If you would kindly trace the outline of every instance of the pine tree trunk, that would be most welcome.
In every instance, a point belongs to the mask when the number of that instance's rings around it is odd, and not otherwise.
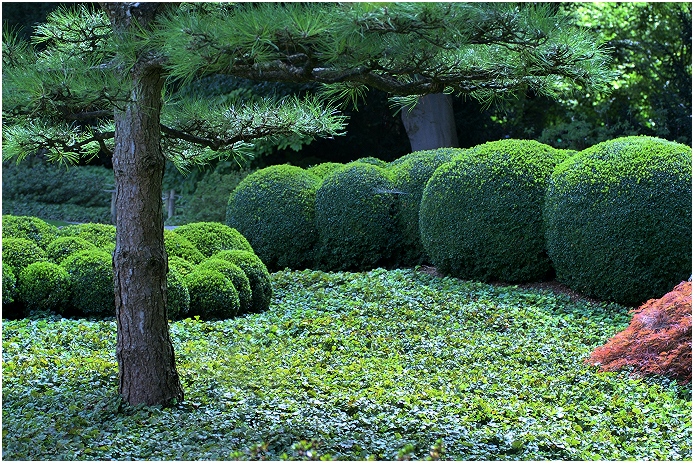
[[[412,111],[403,108],[401,115],[413,151],[433,149],[444,147],[458,147],[458,142],[452,105],[452,99],[450,95],[442,94],[430,94],[422,97]]]
[[[160,116],[163,79],[159,67],[140,63],[129,73],[133,83],[131,100],[122,111],[116,110],[115,147],[113,161],[116,186],[116,215],[117,241],[114,257],[117,328],[117,356],[119,368],[119,392],[128,404],[168,404],[183,400],[183,392],[176,369],[173,347],[169,334],[166,307],[166,290],[167,258],[164,247],[163,231],[162,184],[165,162],[160,145]]]

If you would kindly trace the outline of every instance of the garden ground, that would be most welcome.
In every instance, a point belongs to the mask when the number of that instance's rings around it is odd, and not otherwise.
[[[635,378],[626,373],[600,373],[583,359],[629,323],[628,308],[612,304],[596,303],[540,289],[485,284],[438,277],[414,270],[376,270],[364,273],[284,271],[273,274],[274,299],[268,312],[213,323],[188,319],[170,324],[186,401],[171,408],[125,406],[117,397],[117,368],[115,356],[115,322],[57,319],[3,321],[3,460],[143,459],[410,459],[435,458],[465,460],[628,460],[691,460],[691,388],[663,378]]]

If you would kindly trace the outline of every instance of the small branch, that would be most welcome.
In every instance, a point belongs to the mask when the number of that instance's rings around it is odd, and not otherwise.
[[[67,115],[65,116],[67,120],[81,121],[86,120],[97,118],[102,118],[113,117],[113,110],[102,110],[98,111],[95,111],[79,113]]]

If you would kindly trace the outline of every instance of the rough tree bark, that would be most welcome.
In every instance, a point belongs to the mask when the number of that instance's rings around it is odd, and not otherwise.
[[[416,106],[410,111],[404,108],[401,112],[401,117],[410,141],[412,151],[426,150],[447,147],[458,147],[458,142],[452,105],[452,95],[440,94],[429,94],[420,98]]]
[[[169,333],[166,306],[166,288],[167,260],[163,238],[162,183],[165,161],[160,144],[160,130],[161,92],[164,82],[161,65],[155,56],[144,52],[125,77],[132,83],[130,100],[123,108],[115,110],[115,144],[113,163],[116,187],[116,247],[113,258],[115,274],[115,291],[117,326],[117,356],[119,368],[119,393],[128,404],[169,404],[183,400],[183,392],[175,365],[174,351]],[[101,5],[109,15],[116,34],[125,31],[135,19],[143,26],[153,19],[158,8],[153,3],[108,3]]]

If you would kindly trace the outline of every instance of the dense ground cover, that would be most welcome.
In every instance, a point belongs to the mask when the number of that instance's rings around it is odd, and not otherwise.
[[[170,409],[124,406],[116,396],[115,321],[51,320],[3,321],[3,460],[31,459],[187,459],[301,458],[384,459],[437,457],[464,460],[691,459],[691,389],[662,378],[630,378],[627,373],[601,373],[583,362],[593,349],[627,326],[630,317],[623,306],[570,301],[568,297],[544,291],[490,285],[430,276],[413,270],[375,270],[367,273],[279,272],[272,275],[274,294],[269,311],[212,323],[189,319],[172,323],[171,330],[187,401]]]

